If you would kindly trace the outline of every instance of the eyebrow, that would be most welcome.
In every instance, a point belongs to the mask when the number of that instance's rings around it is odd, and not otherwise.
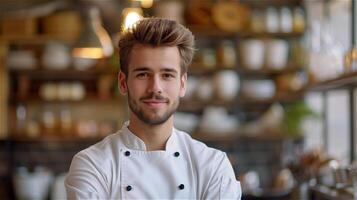
[[[137,72],[148,71],[152,71],[150,68],[146,67],[141,67],[134,69],[133,72]],[[164,68],[159,71],[169,72],[173,73],[178,74],[178,71],[176,69],[168,68]]]

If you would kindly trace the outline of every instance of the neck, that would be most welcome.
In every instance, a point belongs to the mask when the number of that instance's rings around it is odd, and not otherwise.
[[[156,125],[152,125],[145,123],[136,117],[135,114],[131,113],[130,119],[130,123],[128,129],[134,134],[142,140],[143,140],[146,146],[147,151],[164,150],[165,150],[167,140],[168,140],[171,135],[173,126],[173,116],[170,117],[167,121],[162,124]]]

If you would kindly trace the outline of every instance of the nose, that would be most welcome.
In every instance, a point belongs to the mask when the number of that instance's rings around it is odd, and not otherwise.
[[[155,75],[156,76],[152,76],[152,78],[150,78],[148,86],[148,92],[153,93],[157,93],[161,94],[162,92],[162,88],[161,81],[159,76]]]

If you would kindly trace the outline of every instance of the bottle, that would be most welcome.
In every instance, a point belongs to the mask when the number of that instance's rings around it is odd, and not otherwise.
[[[63,107],[60,111],[60,128],[62,133],[65,134],[70,134],[70,133],[72,130],[73,123],[72,122],[72,115],[71,110],[67,107]]]
[[[299,33],[303,32],[305,29],[305,21],[304,12],[302,8],[298,7],[294,9],[293,14],[293,31]]]
[[[23,133],[21,132],[25,130],[27,115],[27,111],[25,105],[21,104],[19,104],[16,108],[16,128],[18,133]]]
[[[277,9],[273,7],[268,7],[266,11],[266,16],[265,23],[266,31],[269,33],[275,33],[279,31],[279,17]]]
[[[51,107],[47,106],[46,106],[43,111],[42,116],[42,121],[43,133],[46,135],[54,135],[54,134],[56,130],[56,122],[57,120],[56,115],[54,111]]]
[[[219,45],[217,51],[217,59],[221,65],[222,64],[224,68],[232,68],[235,66],[236,62],[236,53],[233,42],[229,40],[223,40]]]
[[[292,13],[290,9],[286,7],[282,7],[280,10],[280,31],[284,33],[288,33],[292,32],[293,28],[293,20]]]
[[[250,26],[251,31],[254,33],[259,33],[264,32],[265,27],[264,26],[264,16],[260,10],[254,9],[252,12]]]

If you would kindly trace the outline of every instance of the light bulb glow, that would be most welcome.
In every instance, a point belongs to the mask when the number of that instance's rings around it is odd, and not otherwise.
[[[141,12],[142,12],[140,8],[128,8],[123,11],[125,17],[124,20],[124,30],[126,30],[130,28],[138,21],[143,18],[141,14]]]
[[[95,59],[99,59],[104,57],[104,53],[102,48],[74,48],[72,52],[73,56],[75,57],[88,58]]]

